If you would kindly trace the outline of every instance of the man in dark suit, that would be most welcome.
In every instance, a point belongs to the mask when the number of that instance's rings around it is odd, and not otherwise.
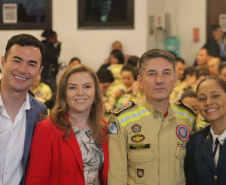
[[[40,41],[32,35],[24,34],[16,35],[10,38],[5,49],[5,54],[1,59],[3,74],[0,85],[0,180],[2,184],[16,185],[20,184],[24,184],[25,174],[32,136],[36,123],[40,121],[40,114],[47,114],[47,110],[45,106],[30,95],[28,93],[29,88],[31,87],[35,80],[42,70],[42,58],[44,51],[44,47]]]
[[[219,57],[223,61],[225,60],[225,56],[224,54],[225,50],[225,46],[223,42],[222,41],[223,33],[222,28],[218,25],[213,25],[211,28],[211,30],[213,37],[209,39],[205,45],[204,44],[203,48],[206,48],[210,56],[215,57]]]

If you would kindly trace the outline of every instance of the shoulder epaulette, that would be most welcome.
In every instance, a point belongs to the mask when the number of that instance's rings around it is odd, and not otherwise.
[[[117,116],[122,112],[134,106],[135,104],[131,99],[129,102],[115,109],[113,113],[114,114]]]
[[[176,102],[175,100],[175,104],[176,104],[187,109],[188,110],[195,116],[196,116],[195,112],[189,107],[184,104],[181,100],[177,100]]]
[[[190,136],[196,135],[196,134],[201,132],[207,128],[209,125],[210,127],[210,123],[207,124],[201,127],[197,127],[194,131],[191,132]]]

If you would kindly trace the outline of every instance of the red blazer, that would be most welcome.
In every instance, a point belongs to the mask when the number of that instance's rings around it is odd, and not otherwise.
[[[28,163],[28,168],[26,178],[26,185],[40,185],[38,184],[47,185],[85,185],[85,181],[84,177],[83,168],[82,156],[79,145],[75,136],[72,129],[70,138],[67,140],[61,139],[65,132],[61,129],[56,126],[53,121],[48,118],[43,121],[37,124],[34,135],[32,139],[29,162]],[[107,141],[102,146],[104,154],[104,163],[102,168],[99,174],[101,185],[106,185],[108,170],[108,152]]]

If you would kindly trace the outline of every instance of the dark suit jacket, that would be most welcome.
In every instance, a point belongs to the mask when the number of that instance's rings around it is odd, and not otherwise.
[[[210,126],[208,126],[200,131],[196,131],[198,132],[193,135],[191,135],[188,143],[187,148],[185,159],[185,167],[186,185],[226,185],[226,145],[225,142],[221,150],[218,162],[217,168],[215,168],[213,153],[212,146],[212,137],[210,133]]]
[[[205,45],[202,47],[207,49],[209,55],[214,57],[218,57],[221,58],[220,55],[220,47],[217,41],[217,40],[214,39],[214,38],[210,38],[212,39],[209,39]]]
[[[30,102],[31,109],[26,111],[26,121],[27,119],[26,128],[25,141],[24,146],[23,163],[23,170],[24,174],[20,184],[22,185],[25,184],[26,169],[27,163],[28,158],[30,149],[31,141],[34,131],[34,129],[37,123],[40,122],[40,115],[42,114],[47,115],[47,109],[45,105],[37,100],[29,94]]]

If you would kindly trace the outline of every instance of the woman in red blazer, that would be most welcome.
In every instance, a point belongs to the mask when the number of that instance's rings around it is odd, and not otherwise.
[[[53,185],[74,185],[97,184],[106,185],[108,169],[108,151],[106,135],[107,127],[101,120],[101,117],[103,109],[102,96],[99,87],[98,80],[94,71],[87,67],[81,64],[80,64],[67,69],[61,79],[58,89],[56,99],[55,106],[50,112],[50,117],[37,124],[31,145],[30,154],[26,179],[26,185],[46,184]]]

